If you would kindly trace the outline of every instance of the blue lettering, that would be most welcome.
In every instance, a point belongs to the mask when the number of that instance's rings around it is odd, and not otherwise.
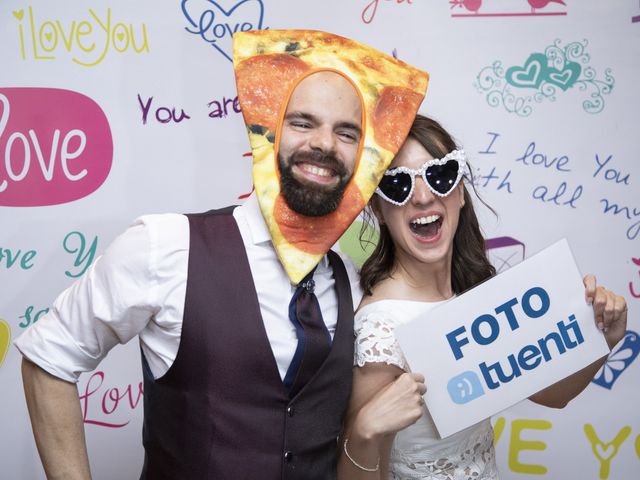
[[[519,352],[518,357],[518,363],[520,367],[524,370],[531,370],[535,368],[539,365],[542,360],[540,356],[541,352],[535,345],[527,345]]]
[[[550,299],[548,294],[542,287],[534,287],[526,291],[522,298],[522,307],[526,315],[531,318],[539,318],[547,312],[550,306]],[[531,305],[531,299],[534,295],[538,297],[541,304],[538,310],[535,310]]]
[[[468,338],[465,337],[461,339],[456,338],[467,331],[463,325],[455,330],[447,334],[446,337],[448,342],[456,360],[458,360],[463,357],[461,349],[462,346],[468,344],[469,342]]]
[[[555,344],[556,357],[563,354],[568,350],[576,347],[585,341],[574,314],[568,317],[568,324],[563,321],[556,323],[557,331],[553,331],[537,341],[536,344],[525,345],[516,353],[507,355],[505,367],[500,361],[490,364],[482,361],[478,366],[488,388],[492,390],[499,388],[501,384],[507,383],[523,374],[521,372],[536,369],[543,361],[548,362],[554,357],[549,347],[550,342]],[[459,377],[454,377],[450,382]]]
[[[513,298],[509,300],[496,308],[495,311],[496,314],[503,313],[507,316],[508,321],[512,331],[519,328],[519,324],[515,315],[513,311],[512,307],[518,304],[517,298]]]
[[[507,383],[521,375],[521,371],[513,354],[510,354],[507,358],[508,362],[511,367],[511,373],[507,375],[499,362],[489,365],[486,364],[486,362],[482,362],[479,367],[487,385],[491,390],[498,388],[503,383]],[[494,371],[496,375],[496,380],[494,381],[491,375],[491,371]]]
[[[471,332],[474,339],[479,345],[487,345],[493,342],[499,335],[500,328],[496,318],[489,314],[485,314],[476,318],[472,323]],[[481,331],[481,326],[486,323],[488,326],[489,324],[490,332],[486,338]]]
[[[626,185],[630,185],[630,174],[627,173],[623,178],[622,176],[622,172],[612,168],[608,169],[604,172],[604,178],[609,181],[613,180],[616,184],[623,183]],[[609,155],[602,163],[598,154],[596,154],[595,157],[596,164],[598,165],[593,175],[593,178],[597,177],[597,176],[602,170],[611,160],[613,156]]]

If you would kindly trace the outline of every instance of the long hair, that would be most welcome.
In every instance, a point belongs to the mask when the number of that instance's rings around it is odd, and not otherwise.
[[[452,268],[451,279],[454,294],[460,294],[494,275],[496,271],[487,258],[484,238],[481,232],[470,194],[464,184],[464,205],[460,211],[458,226],[453,239]],[[360,284],[365,295],[371,295],[371,291],[378,283],[391,275],[395,265],[395,246],[386,224],[379,224],[379,239],[373,252],[361,267]],[[417,140],[433,158],[441,158],[458,147],[450,135],[437,121],[418,114],[410,130],[408,137]],[[365,211],[365,225],[361,233],[361,241],[368,242],[362,237],[366,227],[371,221],[372,214],[369,205]],[[475,189],[471,180],[471,187]]]

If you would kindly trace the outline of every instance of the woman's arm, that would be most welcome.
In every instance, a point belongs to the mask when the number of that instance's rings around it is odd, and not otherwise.
[[[425,411],[422,396],[426,390],[423,376],[415,373],[406,373],[398,367],[381,363],[370,363],[354,368],[353,389],[344,431],[340,443],[341,450],[339,455],[338,478],[342,480],[357,480],[386,479],[388,474],[389,454],[395,433],[416,422]]]
[[[596,278],[592,275],[587,275],[584,279],[586,300],[593,305],[596,326],[602,330],[610,350],[624,337],[627,326],[627,307],[624,298],[596,284]],[[586,388],[607,358],[603,357],[590,365],[541,391],[531,396],[530,400],[542,405],[555,408],[562,408]]]

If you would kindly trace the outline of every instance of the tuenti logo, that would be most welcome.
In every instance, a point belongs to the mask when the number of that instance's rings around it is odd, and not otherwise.
[[[112,164],[113,146],[111,131],[106,116],[98,104],[87,96],[68,90],[44,88],[0,88],[0,206],[41,206],[61,204],[77,200],[90,194],[99,188],[107,178]]]
[[[241,0],[226,9],[216,1],[210,0],[203,2],[197,2],[189,0],[182,0],[181,8],[184,15],[189,24],[185,29],[189,33],[199,36],[230,61],[232,61],[232,35],[239,31],[259,30],[269,28],[263,26],[264,8],[262,0]]]
[[[451,378],[447,385],[447,389],[452,400],[458,404],[465,404],[481,396],[485,393],[479,378],[475,372],[471,371],[466,371]]]
[[[584,342],[584,338],[575,316],[570,314],[567,321],[556,322],[555,329],[533,343],[522,346],[516,352],[508,354],[505,359],[493,363],[481,362],[477,366],[479,374],[473,371],[468,370],[451,378],[447,385],[449,395],[454,403],[461,404],[467,403],[485,394],[485,389],[494,390],[544,363],[549,362]],[[468,333],[465,326],[461,326],[445,335],[452,353],[457,361],[464,357],[463,347],[473,341],[480,346],[489,346],[500,337],[501,329],[498,317],[504,317],[511,332],[521,327],[518,317],[522,318],[522,312],[528,319],[536,319],[544,316],[549,310],[551,304],[549,295],[543,287],[532,287],[525,292],[520,300],[513,298],[496,307],[493,312],[478,316],[472,323]],[[521,306],[516,314],[516,305]]]

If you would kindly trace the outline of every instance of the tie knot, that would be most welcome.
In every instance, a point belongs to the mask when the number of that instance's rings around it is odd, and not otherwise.
[[[301,287],[309,293],[313,293],[315,288],[315,284],[314,279],[310,278],[303,281],[300,285]]]

